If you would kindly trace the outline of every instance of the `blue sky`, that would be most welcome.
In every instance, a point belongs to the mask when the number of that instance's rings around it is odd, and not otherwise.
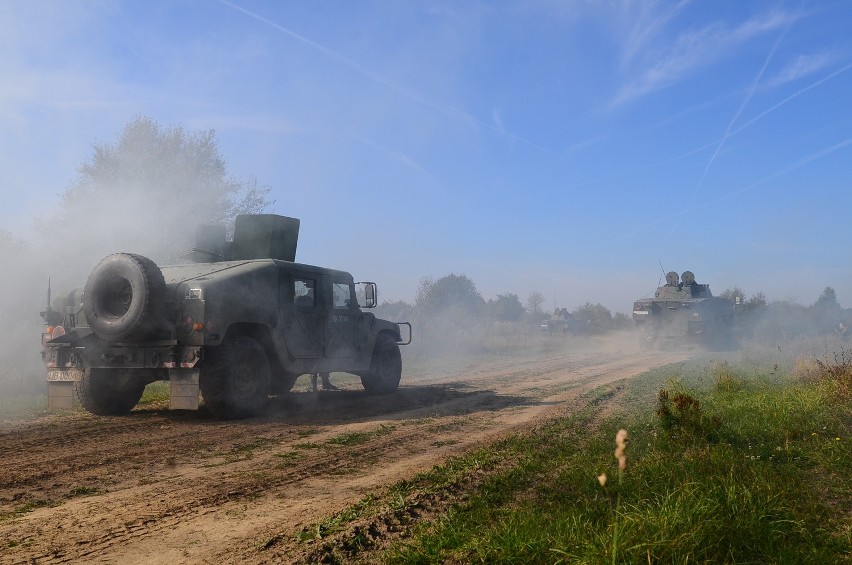
[[[378,281],[382,298],[412,301],[422,275],[468,274],[487,298],[511,291],[524,299],[535,289],[545,296],[547,306],[574,307],[588,300],[624,312],[656,286],[661,270],[691,270],[717,292],[735,286],[809,304],[830,284],[844,306],[852,306],[852,195],[852,2],[683,1],[347,2],[174,1],[170,2],[4,1],[0,3],[0,229],[28,238],[34,216],[50,212],[95,143],[111,142],[136,114],[193,130],[214,129],[233,177],[254,177],[272,189],[276,212],[302,219],[298,260],[350,270],[358,278]]]

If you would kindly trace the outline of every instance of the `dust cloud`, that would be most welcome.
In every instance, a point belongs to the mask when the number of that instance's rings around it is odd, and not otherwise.
[[[485,314],[475,314],[463,307],[432,309],[398,303],[384,303],[375,311],[376,315],[396,321],[411,320],[414,330],[412,344],[402,348],[406,375],[415,378],[419,375],[465,368],[481,360],[518,359],[560,353],[598,353],[602,355],[638,354],[647,351],[642,335],[628,321],[627,325],[597,332],[546,333],[539,323],[527,316],[514,322],[499,321]],[[755,299],[738,303],[733,323],[726,329],[731,339],[723,341],[722,349],[704,347],[700,342],[686,341],[666,347],[718,360],[759,364],[771,367],[779,363],[790,369],[798,357],[824,358],[844,348],[848,349],[852,330],[848,329],[852,320],[852,309],[842,307],[830,286],[808,307],[792,300],[766,300],[762,292],[757,293]]]
[[[475,314],[463,307],[448,307],[437,310],[416,307],[403,308],[398,304],[383,303],[374,312],[376,316],[396,321],[411,321],[413,328],[413,339],[411,344],[401,348],[403,357],[405,378],[417,379],[421,375],[431,375],[443,371],[455,372],[484,361],[508,361],[535,358],[561,353],[595,353],[615,355],[640,352],[641,335],[633,329],[614,330],[598,335],[584,335],[582,331],[575,333],[548,333],[539,321],[527,315],[516,321],[499,321],[486,314]]]
[[[0,234],[0,262],[3,266],[3,274],[0,278],[0,319],[5,320],[0,326],[0,395],[7,397],[15,393],[43,392],[43,367],[40,356],[40,336],[44,325],[38,314],[46,307],[48,284],[48,277],[44,259],[29,243],[14,238],[8,234]]]
[[[188,234],[176,234],[172,231],[167,240],[171,249],[164,245],[162,234],[165,227],[158,219],[158,211],[140,206],[129,208],[129,202],[117,199],[111,203],[92,204],[85,219],[66,223],[65,219],[53,219],[51,229],[38,229],[32,241],[24,241],[7,234],[0,234],[0,262],[3,266],[3,275],[0,279],[0,318],[6,322],[0,325],[0,395],[44,393],[44,368],[41,362],[41,334],[45,325],[39,314],[46,309],[49,286],[53,298],[72,289],[83,287],[91,270],[106,255],[116,252],[133,252],[148,256],[156,261],[175,260],[177,250],[191,246]]]
[[[46,308],[49,280],[53,296],[84,286],[90,271],[105,256],[119,251],[142,254],[161,265],[179,263],[180,251],[192,247],[196,225],[222,215],[209,206],[194,206],[197,193],[183,193],[174,188],[191,179],[178,173],[164,188],[145,182],[128,182],[107,191],[80,190],[81,184],[74,185],[57,204],[58,210],[36,221],[35,234],[29,242],[0,231],[0,261],[4,273],[0,280],[0,315],[6,323],[0,325],[0,395],[44,393],[44,371],[40,355],[40,337],[44,324],[38,314]],[[406,376],[465,365],[483,359],[525,357],[560,352],[632,353],[640,351],[640,336],[624,328],[591,335],[546,335],[539,322],[526,316],[516,321],[501,321],[466,308],[448,307],[436,310],[398,303],[381,305],[374,314],[395,321],[412,321],[413,343],[402,348]],[[842,308],[832,288],[828,287],[809,307],[789,300],[743,301],[730,332],[749,355],[780,348],[803,355],[823,355],[828,347],[842,346],[849,341],[848,331],[844,336],[837,329],[852,326],[852,308]]]
[[[257,186],[256,179],[239,181],[230,176],[220,156],[214,131],[189,132],[180,127],[162,128],[153,119],[139,115],[127,124],[114,144],[95,144],[90,161],[79,165],[76,176],[56,201],[43,204],[44,215],[33,219],[33,236],[27,241],[0,231],[0,261],[4,267],[0,281],[0,315],[5,322],[0,327],[0,393],[44,391],[44,372],[40,356],[40,337],[44,324],[38,314],[47,307],[48,279],[54,296],[84,286],[90,272],[102,258],[116,252],[136,253],[148,257],[160,265],[180,263],[181,252],[193,246],[196,226],[203,223],[223,224],[231,230],[236,214],[262,212],[272,203],[265,198],[270,189]]]

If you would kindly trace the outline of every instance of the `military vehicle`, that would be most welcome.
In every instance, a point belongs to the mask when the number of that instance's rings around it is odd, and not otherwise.
[[[653,298],[643,298],[633,303],[633,318],[636,326],[641,332],[643,345],[652,348],[660,348],[699,345],[712,349],[722,349],[730,344],[735,307],[733,301],[723,298],[713,296],[708,284],[698,284],[693,273],[686,270],[679,278],[676,272],[666,273],[666,284],[657,288]]]
[[[565,308],[557,308],[553,314],[549,318],[542,321],[540,326],[544,333],[549,336],[558,335],[575,335],[583,333],[585,328],[585,324],[579,320]]]
[[[377,306],[377,286],[374,282],[355,283],[350,273],[294,262],[300,220],[276,215],[238,215],[232,241],[226,241],[225,226],[200,226],[196,233],[196,247],[185,254],[188,263],[159,267],[148,258],[127,252],[108,255],[92,271],[84,287],[59,295],[42,313],[47,326],[42,337],[43,357],[47,370],[49,407],[71,408],[75,392],[82,407],[97,415],[123,415],[139,402],[146,384],[156,381],[170,382],[170,408],[198,410],[201,397],[213,416],[221,418],[249,417],[261,413],[270,394],[289,392],[299,375],[344,371],[358,375],[367,394],[388,394],[398,389],[402,368],[400,346],[411,342],[411,324],[379,319],[361,309]]]

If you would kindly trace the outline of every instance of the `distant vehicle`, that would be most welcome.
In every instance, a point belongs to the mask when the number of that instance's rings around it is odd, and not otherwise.
[[[650,348],[661,348],[694,345],[701,345],[710,349],[723,349],[731,343],[735,308],[733,301],[719,297],[713,297],[708,284],[698,284],[693,273],[686,270],[679,278],[676,272],[666,273],[666,284],[657,289],[653,298],[644,298],[634,302],[633,317],[636,326],[642,334],[642,344]]]
[[[393,323],[362,311],[357,297],[361,296],[366,309],[377,305],[377,288],[375,282],[355,283],[350,273],[294,262],[300,220],[276,215],[240,215],[236,220],[233,242],[226,241],[225,226],[199,226],[196,247],[186,254],[191,263],[160,267],[143,256],[127,253],[110,254],[93,269],[84,288],[59,295],[42,314],[47,326],[42,338],[43,357],[47,370],[49,407],[71,408],[75,391],[83,407],[97,415],[120,415],[129,412],[141,398],[146,384],[159,380],[170,381],[170,408],[198,409],[200,396],[216,418],[241,418],[260,414],[270,394],[290,391],[298,376],[336,371],[358,374],[367,393],[384,394],[396,391],[401,378],[402,364],[399,346],[411,342],[411,326],[407,322]]]
[[[585,325],[565,308],[557,308],[551,317],[542,321],[540,325],[543,332],[547,335],[571,335],[584,333]]]

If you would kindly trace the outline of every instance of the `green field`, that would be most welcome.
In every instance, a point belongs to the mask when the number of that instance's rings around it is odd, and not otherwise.
[[[587,395],[581,409],[527,433],[512,436],[366,498],[339,515],[318,525],[302,538],[319,546],[313,556],[328,562],[463,563],[852,563],[852,353],[843,350],[820,361],[803,357],[796,362],[764,364],[754,361],[718,362],[705,359],[657,370]],[[626,468],[620,472],[614,453],[617,430],[627,429]],[[370,530],[390,522],[393,535],[369,534]]]

